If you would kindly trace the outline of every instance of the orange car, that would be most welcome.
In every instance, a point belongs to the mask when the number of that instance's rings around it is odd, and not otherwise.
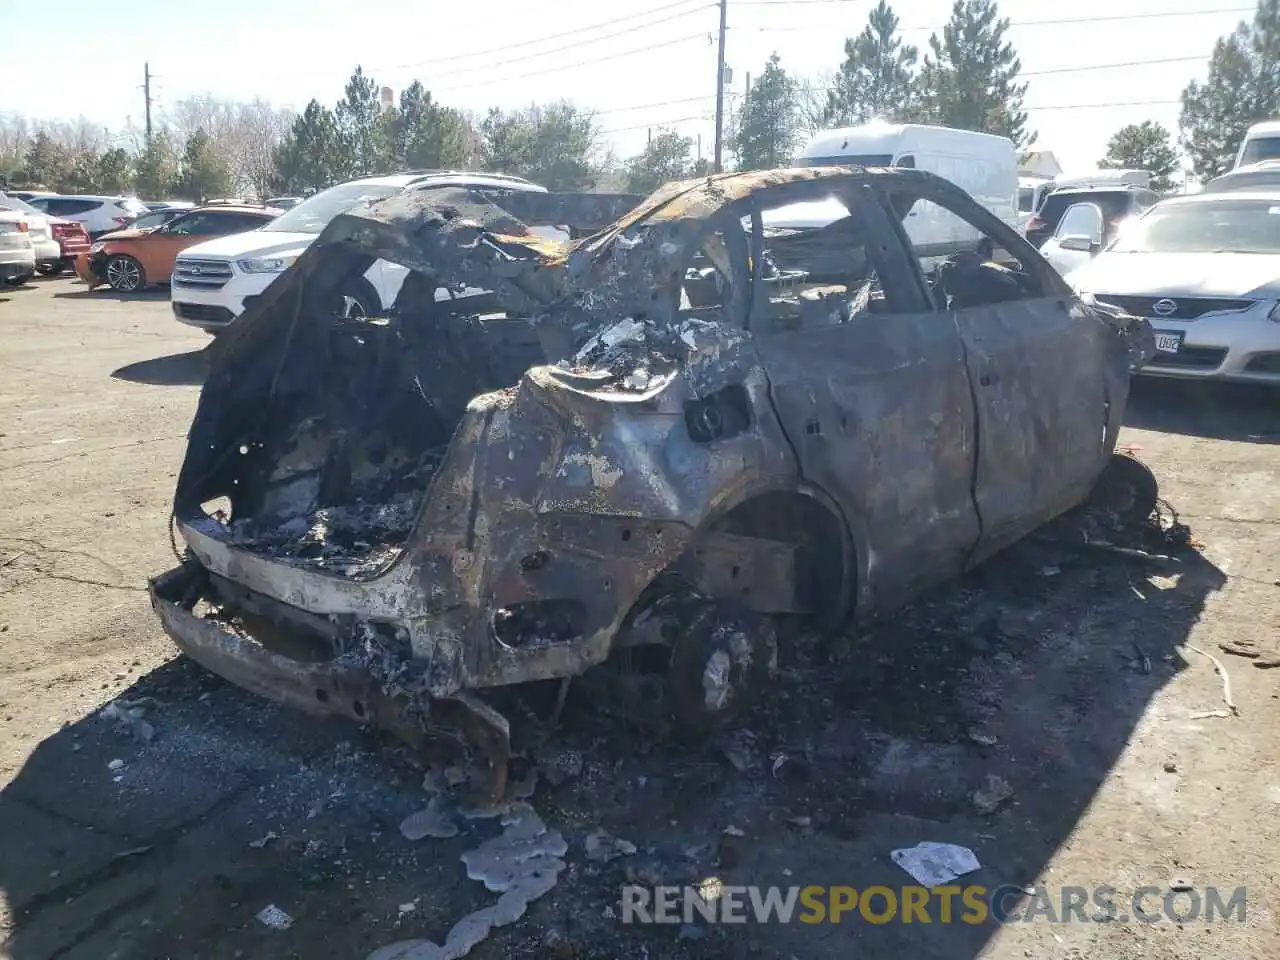
[[[168,283],[177,255],[186,248],[217,237],[249,231],[264,225],[282,213],[279,209],[244,205],[219,205],[195,208],[158,227],[120,230],[106,235],[94,242],[87,252],[76,257],[76,273],[92,289],[105,283],[116,291],[126,293],[138,291],[148,283]]]

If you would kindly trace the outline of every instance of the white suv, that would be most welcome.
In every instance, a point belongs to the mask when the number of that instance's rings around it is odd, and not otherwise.
[[[503,175],[436,171],[366,178],[331,187],[305,200],[259,230],[217,238],[185,249],[176,259],[171,282],[172,310],[179,321],[214,333],[230,324],[275,278],[291,266],[331,220],[356,204],[392,196],[406,190],[450,186],[477,186],[511,190],[545,192],[545,188],[520,178]],[[408,270],[401,266],[380,260],[373,264],[356,287],[343,291],[352,301],[349,308],[354,315],[365,315],[391,307]],[[553,230],[550,235],[561,237],[565,234]]]
[[[46,215],[80,222],[91,238],[96,239],[103,234],[128,227],[138,217],[149,212],[145,204],[135,198],[79,195],[45,195],[32,196],[27,202]]]
[[[33,245],[28,232],[28,226],[22,214],[14,211],[0,211],[0,285],[9,282],[20,284],[27,282],[34,274],[36,269],[36,257]]]

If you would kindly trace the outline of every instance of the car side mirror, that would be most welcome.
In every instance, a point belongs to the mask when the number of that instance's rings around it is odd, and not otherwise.
[[[1092,252],[1101,245],[1088,236],[1081,234],[1072,234],[1064,237],[1059,240],[1059,245],[1061,249],[1080,252]]]

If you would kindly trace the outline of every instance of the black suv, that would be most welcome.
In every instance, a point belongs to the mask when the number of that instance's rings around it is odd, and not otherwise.
[[[1027,224],[1025,234],[1028,241],[1038,249],[1053,235],[1063,215],[1068,208],[1077,203],[1096,203],[1103,213],[1108,236],[1104,238],[1104,245],[1115,225],[1126,218],[1138,214],[1158,202],[1159,196],[1149,189],[1120,185],[1076,188],[1066,188],[1052,192],[1043,201],[1040,208]]]

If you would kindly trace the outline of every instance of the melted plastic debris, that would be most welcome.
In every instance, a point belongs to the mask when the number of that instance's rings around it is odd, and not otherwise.
[[[230,527],[234,545],[266,554],[295,566],[326,570],[350,577],[374,573],[398,558],[413,527],[419,498],[414,492],[398,496],[388,503],[319,508],[304,516],[294,517],[282,523],[266,525],[254,519],[235,520]]]
[[[565,864],[561,858],[567,850],[567,843],[558,831],[549,831],[537,813],[528,804],[513,804],[503,816],[503,832],[461,856],[469,878],[482,881],[487,889],[502,894],[496,902],[462,917],[450,930],[443,946],[421,939],[408,940],[384,946],[368,955],[367,960],[456,960],[466,955],[486,938],[493,929],[516,923],[525,913],[530,903],[545,895],[553,889]]]
[[[408,816],[400,823],[400,831],[405,838],[414,841],[430,837],[438,839],[447,839],[458,835],[459,829],[451,804],[442,794],[435,794],[425,809]]]

